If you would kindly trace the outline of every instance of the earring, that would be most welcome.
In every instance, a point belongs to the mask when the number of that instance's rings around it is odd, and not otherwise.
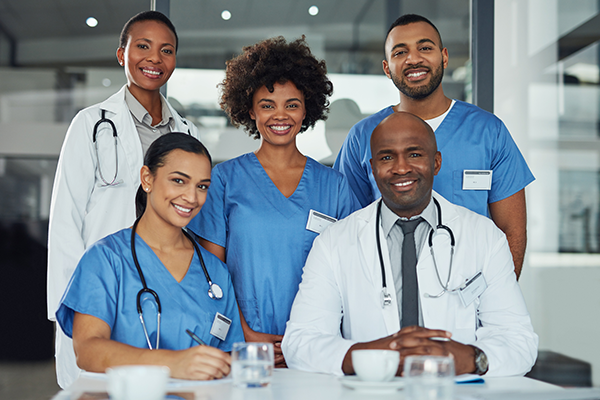
[[[149,188],[147,187],[144,189],[147,193],[149,190]]]

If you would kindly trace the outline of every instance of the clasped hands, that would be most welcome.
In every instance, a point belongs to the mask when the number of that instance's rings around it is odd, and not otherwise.
[[[463,344],[450,339],[452,333],[442,330],[436,330],[415,326],[409,326],[389,336],[370,342],[357,343],[350,347],[343,360],[342,369],[345,374],[354,374],[354,369],[352,365],[351,351],[365,349],[394,350],[400,352],[400,363],[396,375],[400,376],[402,372],[405,358],[414,355],[426,355],[453,356],[455,364],[456,375],[471,373],[475,372],[475,352],[473,346]],[[432,340],[432,338],[441,338],[448,339],[447,341],[441,340]]]

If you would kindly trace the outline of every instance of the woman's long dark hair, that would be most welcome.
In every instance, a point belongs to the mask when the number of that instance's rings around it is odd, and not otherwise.
[[[164,166],[165,160],[169,153],[177,149],[192,153],[206,156],[212,165],[212,158],[205,146],[198,140],[192,136],[185,133],[175,132],[163,135],[153,142],[148,149],[144,158],[144,166],[147,166],[152,174],[155,175],[158,168]],[[147,200],[147,194],[143,189],[141,183],[137,192],[135,201],[136,207],[136,219],[139,219],[143,214],[146,208]]]

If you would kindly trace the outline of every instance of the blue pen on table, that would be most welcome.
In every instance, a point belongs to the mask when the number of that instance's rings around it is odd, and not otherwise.
[[[197,335],[188,329],[186,329],[186,333],[195,341],[200,345],[206,345],[206,343],[200,339]]]

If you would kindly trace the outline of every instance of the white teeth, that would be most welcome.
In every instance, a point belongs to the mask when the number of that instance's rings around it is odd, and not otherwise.
[[[160,75],[160,72],[158,71],[152,71],[144,69],[143,68],[143,72],[148,74],[155,75]]]
[[[413,181],[409,181],[407,182],[392,184],[395,186],[401,186],[399,187],[407,186],[415,182]]]
[[[271,129],[278,131],[284,131],[290,128],[290,125],[285,125],[283,126],[279,125],[277,126],[270,126]]]
[[[192,209],[190,208],[184,208],[180,206],[174,204],[174,207],[179,210],[183,212],[187,213],[191,212]]]
[[[411,73],[407,74],[407,77],[419,77],[426,74],[426,72],[414,72],[416,73]]]

